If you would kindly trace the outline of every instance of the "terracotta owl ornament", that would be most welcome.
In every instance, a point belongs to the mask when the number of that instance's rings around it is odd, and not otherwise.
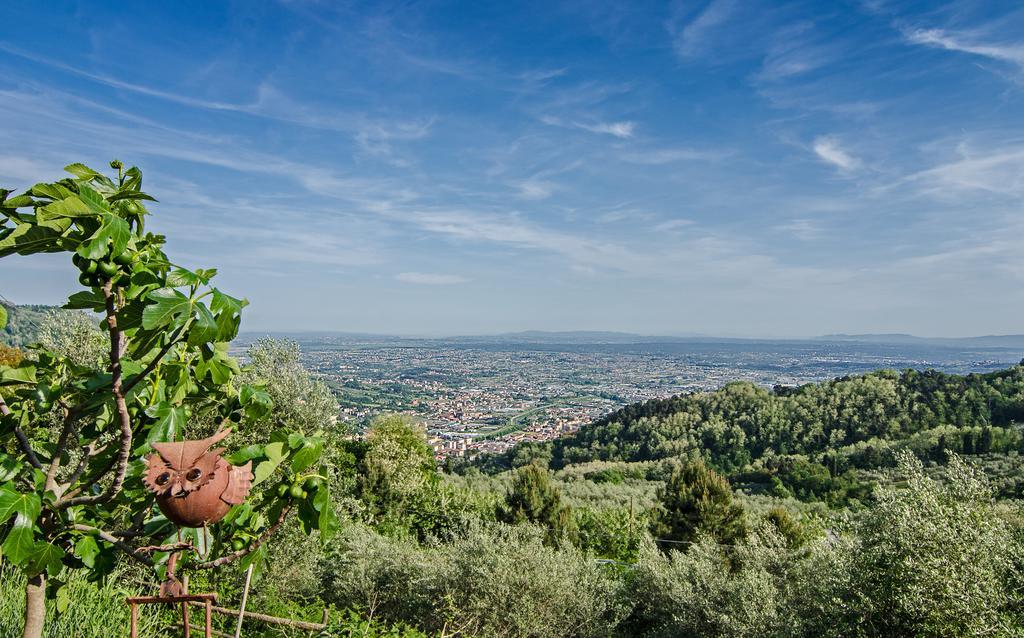
[[[250,492],[253,478],[250,461],[243,466],[231,466],[221,455],[225,448],[212,448],[230,433],[230,429],[225,429],[203,440],[150,444],[156,452],[145,458],[147,467],[143,480],[147,488],[155,494],[158,507],[169,520],[181,526],[195,528],[218,522],[225,516],[232,506],[243,502]]]

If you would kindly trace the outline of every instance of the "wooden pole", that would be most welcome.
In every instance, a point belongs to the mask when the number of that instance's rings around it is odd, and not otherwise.
[[[238,618],[234,635],[234,638],[240,638],[247,603],[247,599],[249,592],[254,565],[250,564],[247,569]]]
[[[211,634],[212,632],[212,602],[207,599],[205,607],[205,638],[212,638]]]
[[[281,618],[259,613],[249,611],[245,611],[244,614],[246,618],[274,625],[288,626],[309,631],[321,631],[326,628],[324,624]],[[232,617],[237,618],[240,610],[221,607],[213,604],[212,611],[215,613]],[[199,605],[204,604],[205,598],[202,602],[192,602],[193,605]],[[199,601],[200,599],[192,596],[192,600]]]
[[[191,630],[189,615],[188,603],[183,601],[182,604],[183,612],[184,638],[190,638]],[[189,589],[188,574],[186,574],[182,590],[185,595],[188,595]],[[209,638],[209,636],[205,637]]]
[[[130,629],[130,638],[137,638],[138,626],[137,628],[138,620],[138,607],[136,604],[132,603],[130,607],[131,622]]]

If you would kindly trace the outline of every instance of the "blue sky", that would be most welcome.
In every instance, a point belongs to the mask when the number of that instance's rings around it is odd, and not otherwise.
[[[170,255],[188,266],[218,266],[220,287],[249,299],[245,330],[332,330],[418,334],[466,334],[528,329],[602,329],[648,333],[799,336],[836,332],[909,332],[925,335],[1024,333],[1024,9],[1019,2],[759,2],[755,0],[692,2],[343,3],[294,1],[265,3],[10,3],[0,44],[0,185],[21,188],[56,177],[71,160],[102,166],[114,156],[144,168],[147,189],[160,199],[152,225],[170,236]],[[61,258],[11,258],[0,261],[0,293],[16,303],[55,303],[74,290],[75,276]]]

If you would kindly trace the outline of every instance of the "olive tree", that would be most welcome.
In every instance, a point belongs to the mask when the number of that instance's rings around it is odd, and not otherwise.
[[[302,365],[300,347],[295,341],[265,337],[250,344],[245,351],[244,365],[238,379],[242,383],[261,385],[273,401],[274,411],[260,420],[250,423],[240,438],[245,442],[259,442],[278,429],[320,428],[331,435],[325,438],[321,460],[323,477],[330,486],[335,508],[340,512],[351,508],[345,507],[351,497],[352,474],[341,477],[347,464],[340,458],[346,424],[338,422],[340,407],[331,389],[323,382],[317,379]],[[293,600],[315,595],[319,570],[323,562],[321,540],[314,535],[305,535],[298,520],[290,520],[267,545],[267,559],[256,600],[268,596]]]
[[[142,459],[152,443],[179,440],[192,422],[244,428],[248,421],[265,417],[273,408],[269,394],[258,385],[234,383],[240,367],[228,353],[228,343],[236,336],[245,302],[211,285],[214,269],[189,270],[172,263],[164,252],[165,237],[145,231],[148,201],[156,201],[142,190],[142,172],[113,161],[116,177],[109,177],[78,163],[65,167],[72,177],[36,185],[18,195],[0,188],[0,257],[54,253],[67,255],[83,289],[70,296],[65,308],[91,311],[102,317],[105,351],[102,364],[42,345],[34,346],[18,365],[0,365],[0,535],[3,557],[27,575],[24,636],[36,638],[42,633],[47,598],[56,600],[58,611],[69,603],[60,576],[76,569],[96,579],[110,572],[118,552],[159,572],[170,551],[192,549],[155,508],[152,495],[141,485]],[[202,545],[205,553],[185,552],[179,567],[186,570],[212,569],[237,560],[257,561],[265,551],[264,541],[296,510],[307,531],[316,527],[327,537],[337,525],[327,488],[313,470],[323,447],[322,439],[297,430],[276,430],[264,441],[247,446],[227,458],[235,464],[253,460],[256,490],[247,502],[233,508]],[[186,531],[185,537],[199,539],[200,533]]]
[[[239,377],[240,382],[263,386],[273,402],[275,411],[251,427],[245,434],[250,440],[282,427],[293,427],[303,424],[339,434],[344,433],[345,425],[337,423],[340,408],[337,398],[324,382],[313,377],[300,361],[301,351],[299,344],[292,340],[263,337],[250,344],[245,351],[247,362]]]
[[[981,472],[965,464],[957,455],[952,455],[942,481],[928,477],[918,459],[905,450],[897,455],[899,474],[906,479],[906,488],[887,486],[876,491],[876,505],[869,510],[859,530],[861,540],[852,568],[867,636],[913,635],[918,636],[996,636],[1019,635],[1019,628],[1014,627],[1022,602],[1018,579],[1020,549],[1009,522],[999,514],[988,480]]]
[[[77,365],[102,366],[108,350],[106,334],[97,326],[97,322],[85,312],[79,311],[55,310],[48,313],[39,326],[38,340],[47,350],[66,357]]]

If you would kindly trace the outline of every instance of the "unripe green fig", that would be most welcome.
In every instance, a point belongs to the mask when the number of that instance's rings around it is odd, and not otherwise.
[[[118,267],[113,263],[108,261],[104,261],[98,263],[98,272],[104,277],[109,279],[118,273]]]
[[[304,499],[307,495],[300,484],[296,484],[291,487],[290,491],[290,495],[295,499]]]

